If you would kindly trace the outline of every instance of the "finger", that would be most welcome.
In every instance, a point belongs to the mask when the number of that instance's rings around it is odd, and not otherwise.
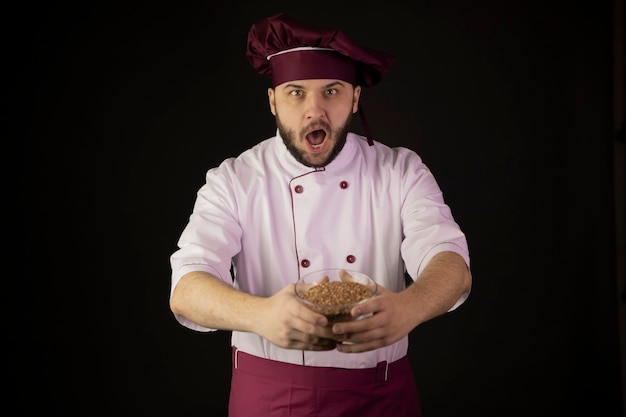
[[[339,273],[341,281],[346,282],[350,282],[354,281],[354,279],[347,271],[342,269],[342,270],[339,271]]]
[[[377,331],[384,328],[385,324],[383,320],[375,315],[373,315],[360,319],[336,323],[330,328],[335,339],[339,336],[349,334],[362,334]]]
[[[339,336],[335,336],[335,340],[340,343],[337,346],[338,350],[342,352],[360,352],[378,348],[385,345],[386,333],[379,330],[375,331],[368,331],[360,333],[345,333]]]
[[[318,283],[322,284],[320,283],[325,283],[330,281],[330,279],[328,275],[326,275],[322,277],[318,282]]]
[[[318,313],[311,310],[306,307],[302,307],[295,315],[297,319],[302,321],[302,330],[306,333],[314,333],[322,327],[326,327],[328,324],[328,320],[326,316]],[[298,327],[295,324],[294,327]]]

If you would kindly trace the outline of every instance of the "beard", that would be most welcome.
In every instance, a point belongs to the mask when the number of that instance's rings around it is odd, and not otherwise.
[[[353,117],[353,113],[350,113],[345,123],[336,130],[331,130],[330,126],[325,121],[318,121],[304,128],[301,132],[306,132],[313,126],[318,126],[328,132],[331,137],[337,139],[327,159],[321,163],[313,163],[307,159],[305,153],[299,150],[295,145],[297,137],[295,131],[287,128],[283,125],[278,115],[275,117],[277,126],[279,133],[282,138],[284,143],[288,150],[295,159],[302,164],[308,167],[317,168],[323,167],[327,165],[335,159],[345,145],[349,127]]]

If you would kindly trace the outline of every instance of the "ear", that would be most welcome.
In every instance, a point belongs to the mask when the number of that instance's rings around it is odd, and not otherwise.
[[[268,95],[268,99],[271,112],[274,116],[276,116],[275,97],[275,93],[273,88],[268,88],[268,92],[267,90]]]
[[[358,110],[359,107],[358,107],[360,96],[361,90],[361,86],[357,85],[358,86],[355,86],[353,94],[353,114],[356,114]]]

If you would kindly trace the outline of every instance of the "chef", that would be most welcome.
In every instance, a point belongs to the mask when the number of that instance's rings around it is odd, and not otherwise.
[[[420,324],[457,308],[467,299],[471,286],[468,245],[464,234],[455,220],[432,173],[415,152],[406,148],[393,148],[372,139],[360,105],[361,90],[380,83],[394,59],[388,53],[357,45],[340,30],[311,26],[282,13],[254,23],[248,34],[247,57],[255,71],[269,78],[268,104],[277,126],[275,135],[208,170],[205,184],[200,188],[188,222],[170,259],[172,271],[170,306],[177,320],[184,326],[199,331],[232,330],[232,373],[229,416],[301,416],[305,410],[326,416],[421,416],[419,396],[408,358],[408,333]],[[376,280],[379,290],[375,298],[355,308],[352,316],[368,316],[359,320],[328,325],[327,319],[306,307],[295,298],[294,285],[300,276],[326,268],[356,270]],[[367,131],[364,137],[348,130],[353,117],[359,114]]]

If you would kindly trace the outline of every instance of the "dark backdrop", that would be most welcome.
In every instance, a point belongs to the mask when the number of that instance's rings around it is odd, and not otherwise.
[[[4,7],[5,104],[9,141],[5,141],[6,224],[7,267],[4,299],[9,393],[21,415],[110,415],[225,416],[230,378],[229,333],[194,333],[177,324],[167,306],[170,287],[169,260],[208,168],[275,133],[266,98],[266,81],[253,71],[244,57],[248,27],[258,19],[283,10],[312,23],[341,27],[355,41],[392,52],[397,58],[384,83],[363,93],[363,101],[375,139],[415,149],[432,169],[469,241],[474,279],[473,294],[459,310],[418,327],[411,335],[411,358],[427,416],[622,416],[618,299],[615,234],[612,1],[387,1],[367,7],[365,2],[186,2],[51,2]]]

